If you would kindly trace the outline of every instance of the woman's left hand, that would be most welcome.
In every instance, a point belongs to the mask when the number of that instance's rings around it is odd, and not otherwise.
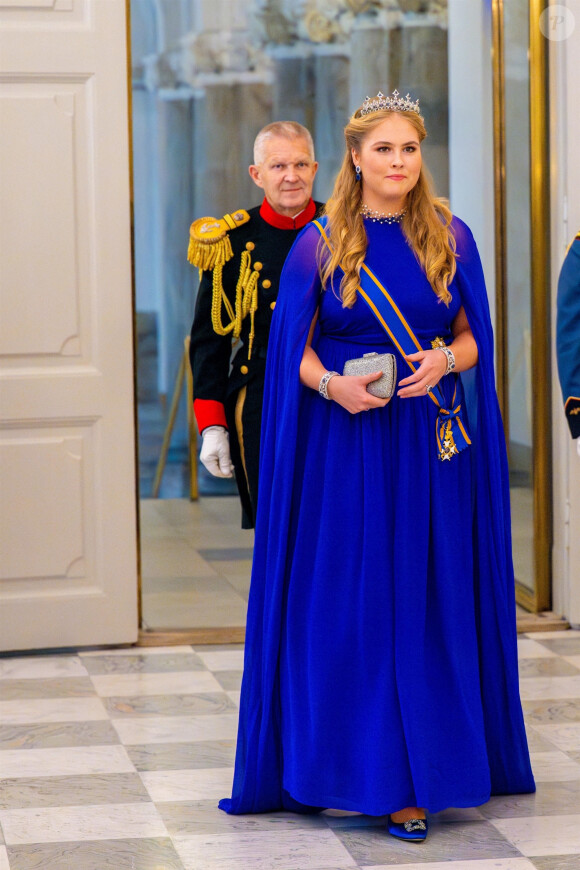
[[[437,349],[432,349],[409,354],[405,356],[408,361],[419,364],[418,368],[409,376],[399,381],[397,395],[402,398],[426,396],[428,392],[427,387],[433,388],[445,374],[447,367],[447,357]]]

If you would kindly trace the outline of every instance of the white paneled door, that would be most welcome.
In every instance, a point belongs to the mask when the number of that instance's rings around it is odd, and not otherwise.
[[[137,564],[133,392],[129,152],[127,89],[126,0],[0,0],[0,651],[130,642],[137,637]]]

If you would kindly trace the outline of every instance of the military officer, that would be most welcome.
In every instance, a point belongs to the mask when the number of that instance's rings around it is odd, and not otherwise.
[[[559,276],[557,302],[557,353],[558,369],[565,410],[572,438],[580,438],[580,231],[570,245]]]
[[[261,417],[267,346],[271,320],[276,301],[280,276],[285,259],[299,231],[315,217],[320,207],[312,198],[312,187],[317,168],[311,135],[305,127],[294,122],[283,121],[270,124],[259,131],[254,144],[254,163],[248,168],[255,185],[265,190],[262,205],[247,211],[240,209],[219,219],[199,218],[190,227],[189,261],[200,269],[201,278],[191,334],[190,357],[193,375],[193,406],[198,428],[202,435],[201,461],[215,477],[231,477],[234,471],[242,506],[242,528],[254,527],[257,497]]]

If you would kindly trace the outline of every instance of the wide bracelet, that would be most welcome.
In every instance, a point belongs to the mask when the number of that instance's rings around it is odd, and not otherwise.
[[[322,377],[319,383],[318,387],[318,391],[321,396],[326,399],[330,400],[328,393],[328,384],[331,379],[339,373],[335,371],[327,371]]]
[[[444,353],[447,359],[447,367],[444,375],[448,374],[454,370],[456,365],[454,353],[449,347],[445,346],[440,346],[435,348],[443,353]]]

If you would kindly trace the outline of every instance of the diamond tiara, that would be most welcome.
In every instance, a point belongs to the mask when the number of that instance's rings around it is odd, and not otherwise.
[[[362,105],[358,115],[362,116],[382,110],[413,111],[420,115],[419,100],[413,102],[408,93],[404,98],[400,96],[398,91],[394,90],[391,96],[385,96],[380,90],[374,99],[367,96]]]

